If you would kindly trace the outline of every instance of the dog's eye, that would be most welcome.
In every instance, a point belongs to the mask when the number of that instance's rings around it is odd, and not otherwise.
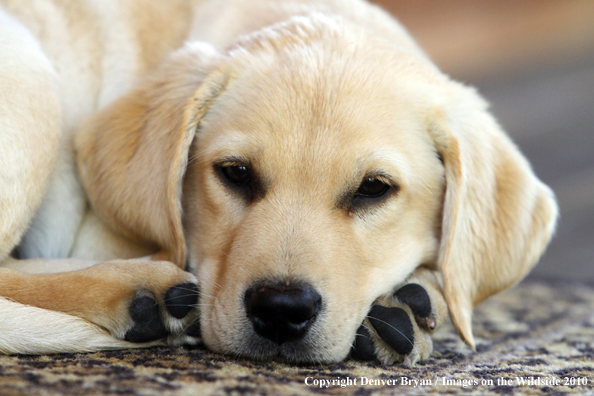
[[[225,166],[221,167],[222,172],[227,179],[231,182],[237,185],[242,186],[246,185],[250,183],[251,179],[250,171],[248,167],[243,165],[234,165],[230,166]]]
[[[375,177],[366,177],[363,181],[359,187],[355,194],[356,196],[371,197],[379,197],[385,194],[389,190],[390,186],[379,179]]]

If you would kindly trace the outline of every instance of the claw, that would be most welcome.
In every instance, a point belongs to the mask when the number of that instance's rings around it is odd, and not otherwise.
[[[405,356],[403,364],[408,367],[414,367],[415,364],[411,354],[409,354]]]
[[[434,330],[436,327],[436,320],[431,316],[430,316],[425,319],[425,327],[429,329],[430,330]]]

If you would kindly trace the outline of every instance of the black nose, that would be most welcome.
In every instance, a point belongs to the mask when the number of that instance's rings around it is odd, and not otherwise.
[[[273,285],[261,285],[249,288],[245,294],[245,305],[247,314],[250,319],[257,334],[271,340],[280,345],[284,343],[301,339],[314,321],[321,306],[321,296],[311,286],[302,283],[290,285],[279,284]]]

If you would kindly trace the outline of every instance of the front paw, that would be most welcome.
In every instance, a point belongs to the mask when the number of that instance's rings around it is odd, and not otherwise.
[[[431,335],[442,323],[447,313],[447,307],[443,299],[437,278],[433,272],[428,270],[419,270],[407,281],[411,282],[401,287],[394,292],[381,297],[374,303],[362,325],[358,329],[351,352],[351,357],[366,361],[377,360],[385,364],[402,363],[411,366],[417,362],[428,358],[433,350]]]
[[[178,283],[171,287],[162,295],[143,288],[138,290],[128,307],[128,313],[133,324],[125,333],[124,340],[132,342],[149,342],[167,337],[168,344],[194,344],[196,339],[200,338],[200,331],[197,306],[199,293],[197,284],[193,282]]]
[[[115,338],[136,343],[144,343],[156,341],[166,342],[170,345],[195,344],[200,342],[199,308],[198,310],[199,290],[195,276],[168,262],[160,262],[136,260],[116,260],[95,265],[86,270],[84,280],[88,283],[86,303],[82,303],[78,315],[108,330]]]

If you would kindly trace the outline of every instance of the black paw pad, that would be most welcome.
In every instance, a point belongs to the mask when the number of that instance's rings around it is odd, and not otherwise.
[[[412,283],[404,286],[395,292],[394,295],[399,301],[408,305],[411,309],[414,315],[421,318],[425,318],[431,315],[431,303],[429,295],[423,287],[418,284]]]
[[[352,358],[364,361],[371,361],[375,359],[375,346],[367,329],[362,324],[357,331],[355,338],[354,344],[351,348],[350,355]]]
[[[134,298],[129,308],[129,312],[131,317],[135,323],[133,327],[127,332],[124,339],[131,342],[148,342],[163,338],[167,333],[166,329],[160,317],[158,306],[155,300],[148,296]]]
[[[411,321],[407,313],[403,309],[395,307],[387,307],[376,305],[373,306],[368,315],[369,321],[376,331],[379,337],[390,346],[393,350],[402,355],[407,355],[412,351],[414,344],[414,329]]]
[[[187,328],[185,333],[189,336],[197,338],[201,338],[201,330],[200,323],[198,320],[193,323]]]
[[[183,283],[172,287],[165,293],[164,299],[167,310],[174,318],[181,319],[185,317],[194,307],[198,300],[198,288],[196,284],[192,283]]]

